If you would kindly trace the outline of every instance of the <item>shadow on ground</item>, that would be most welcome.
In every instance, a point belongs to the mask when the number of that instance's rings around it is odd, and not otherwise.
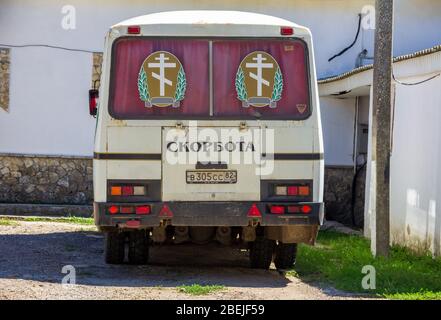
[[[99,233],[87,231],[79,232],[59,232],[43,234],[0,234],[0,278],[32,280],[45,282],[60,283],[65,274],[61,273],[63,266],[70,265],[74,266],[76,271],[76,283],[84,285],[105,286],[140,287],[174,287],[187,284],[216,285],[257,288],[283,288],[291,281],[275,270],[265,271],[248,268],[248,256],[246,252],[216,244],[200,245],[189,244],[179,245],[155,246],[151,248],[151,257],[149,266],[113,265],[106,265],[103,260],[103,237]]]

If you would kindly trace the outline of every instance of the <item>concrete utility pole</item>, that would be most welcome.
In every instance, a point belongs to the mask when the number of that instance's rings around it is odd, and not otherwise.
[[[372,150],[372,160],[376,162],[376,197],[375,244],[373,247],[373,255],[386,257],[389,255],[390,235],[390,202],[389,198],[390,188],[390,182],[389,177],[390,173],[391,125],[392,79],[392,65],[393,15],[393,0],[376,0],[376,24],[375,47],[375,55],[373,81],[373,121]]]

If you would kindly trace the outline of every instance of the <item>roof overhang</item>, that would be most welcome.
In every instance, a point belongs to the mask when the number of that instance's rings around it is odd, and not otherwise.
[[[332,96],[341,98],[359,96],[369,95],[370,89],[373,79],[373,65],[370,64],[339,75],[319,80],[319,96]],[[393,59],[393,64],[394,74],[397,79],[404,79],[418,76],[429,75],[441,72],[441,45],[428,49],[416,52],[412,54],[397,57]]]

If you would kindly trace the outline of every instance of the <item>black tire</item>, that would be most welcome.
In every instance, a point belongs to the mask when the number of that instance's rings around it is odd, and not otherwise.
[[[250,264],[251,268],[260,269],[265,269],[265,270],[269,269],[272,259],[275,247],[275,241],[263,238],[264,237],[258,237],[255,241],[251,243],[250,248]]]
[[[128,259],[130,264],[139,265],[144,265],[148,263],[149,255],[149,239],[147,234],[145,230],[139,230],[135,231],[129,232],[129,244]]]
[[[125,237],[126,237],[125,233],[119,232],[117,231],[105,232],[105,251],[104,249],[105,262],[108,264],[121,264],[124,262],[125,250]]]
[[[276,248],[276,250],[274,262],[277,269],[283,270],[290,269],[295,265],[297,252],[297,245],[296,243],[292,244],[287,244],[279,242]]]

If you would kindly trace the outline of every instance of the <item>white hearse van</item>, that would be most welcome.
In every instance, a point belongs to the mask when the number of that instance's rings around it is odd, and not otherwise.
[[[249,248],[251,267],[268,269],[273,260],[278,269],[290,268],[295,263],[297,243],[313,244],[323,219],[323,179],[324,169],[322,131],[311,33],[308,29],[286,20],[259,14],[228,11],[180,11],[152,14],[131,19],[117,24],[110,29],[106,37],[98,107],[94,155],[94,214],[96,225],[105,235],[105,259],[107,263],[123,263],[128,249],[128,263],[147,264],[149,246],[156,243],[178,244],[189,241],[200,244],[217,241],[225,245]],[[97,92],[90,94],[93,114]]]

